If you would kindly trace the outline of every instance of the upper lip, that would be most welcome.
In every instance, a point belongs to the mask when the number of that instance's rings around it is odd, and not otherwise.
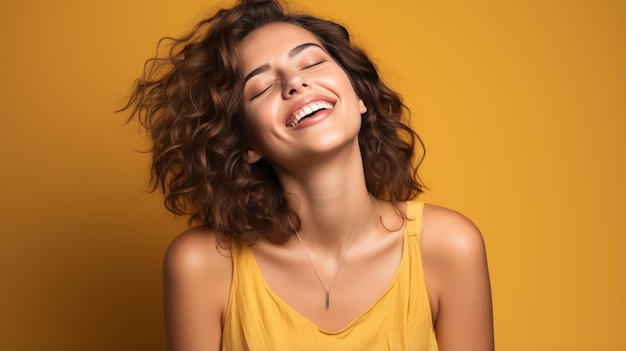
[[[287,127],[295,117],[295,114],[307,105],[308,105],[317,101],[321,101],[326,102],[334,106],[336,102],[336,100],[323,95],[317,94],[312,94],[306,96],[299,100],[294,103],[288,111],[284,122]]]

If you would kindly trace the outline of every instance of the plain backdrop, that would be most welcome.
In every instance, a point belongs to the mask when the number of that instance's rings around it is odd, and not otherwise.
[[[412,123],[426,142],[427,154],[421,173],[430,189],[421,199],[458,210],[474,220],[482,230],[487,246],[493,287],[497,350],[625,350],[625,284],[626,150],[626,3],[618,0],[434,1],[425,0],[373,1],[347,0],[302,0],[293,6],[345,24],[378,66],[385,81],[401,93],[412,112]],[[163,209],[161,195],[145,193],[149,156],[137,151],[148,147],[143,132],[134,124],[123,126],[127,113],[113,113],[123,104],[146,59],[153,55],[158,39],[167,35],[180,36],[219,3],[211,0],[164,1],[160,0],[87,1],[1,0],[0,13],[0,350],[164,350],[161,298],[161,258],[170,240],[186,227],[186,219],[176,219]]]

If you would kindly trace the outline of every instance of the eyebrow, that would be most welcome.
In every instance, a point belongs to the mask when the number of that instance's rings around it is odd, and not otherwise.
[[[313,47],[317,47],[325,51],[320,45],[313,43],[303,43],[289,50],[288,55],[289,58],[292,58],[308,48]],[[249,80],[255,76],[260,74],[270,69],[270,65],[266,63],[262,65],[255,69],[246,76],[243,81],[243,86]]]

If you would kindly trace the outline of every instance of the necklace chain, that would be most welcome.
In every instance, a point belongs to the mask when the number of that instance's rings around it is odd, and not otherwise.
[[[316,276],[324,288],[326,292],[326,308],[328,309],[330,306],[330,292],[342,264],[346,255],[347,251],[359,228],[368,210],[370,202],[370,198],[368,194],[366,206],[349,239],[345,247],[342,252],[341,256],[334,274],[331,281],[328,286],[324,282],[314,264],[309,254],[299,233],[294,226],[289,217],[288,216],[288,221],[290,226],[295,233],[304,252]]]

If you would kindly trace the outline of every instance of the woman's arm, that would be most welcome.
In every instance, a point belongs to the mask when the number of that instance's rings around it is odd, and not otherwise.
[[[164,293],[166,332],[168,351],[209,350],[220,350],[222,327],[222,321],[227,305],[232,275],[232,262],[227,252],[217,251],[215,235],[206,230],[197,228],[183,233],[173,241],[166,253],[164,261]]]
[[[428,205],[424,211],[424,223],[421,243],[424,263],[426,283],[433,308],[433,316],[438,343],[441,351],[487,351],[494,350],[494,337],[491,293],[485,246],[480,232],[471,221],[459,213],[444,208]]]

